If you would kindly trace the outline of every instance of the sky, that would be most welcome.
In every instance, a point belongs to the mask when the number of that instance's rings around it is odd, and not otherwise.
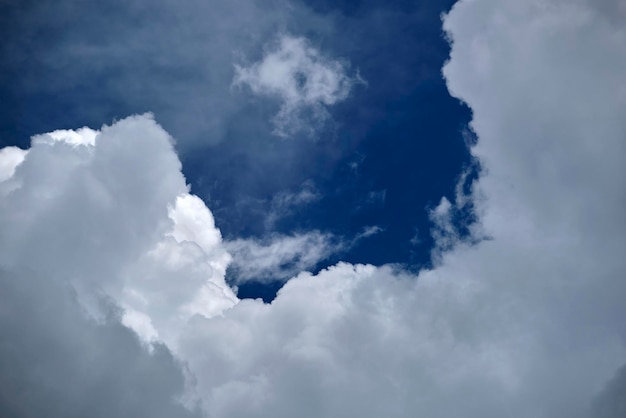
[[[291,0],[89,1],[0,2],[0,365],[0,416],[128,417],[514,417],[623,418],[626,413],[626,183],[626,55],[626,5],[619,0],[295,1]]]

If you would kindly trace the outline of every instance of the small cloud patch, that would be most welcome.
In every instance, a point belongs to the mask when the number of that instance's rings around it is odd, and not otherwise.
[[[346,99],[355,84],[365,83],[358,73],[352,77],[348,73],[348,63],[326,57],[305,38],[282,35],[276,44],[267,49],[261,60],[249,66],[235,65],[234,86],[247,86],[255,95],[271,97],[282,102],[279,111],[273,118],[274,134],[285,138],[301,132],[311,134],[329,119],[328,107]]]

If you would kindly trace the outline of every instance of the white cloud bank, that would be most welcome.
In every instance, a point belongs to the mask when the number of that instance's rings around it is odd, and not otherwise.
[[[168,135],[149,117],[131,117],[99,132],[86,128],[76,131],[59,131],[34,137],[29,151],[5,149],[0,152],[1,167],[12,166],[0,185],[0,331],[3,337],[0,347],[0,415],[16,417],[36,416],[91,417],[171,417],[196,416],[176,401],[184,393],[184,371],[165,346],[156,343],[149,351],[121,321],[133,322],[144,336],[166,340],[165,325],[172,327],[197,311],[209,315],[233,304],[236,298],[222,282],[227,256],[219,250],[220,239],[209,212],[189,195]],[[205,232],[188,233],[186,226],[200,224]],[[121,317],[115,303],[127,309],[128,321]]]
[[[280,110],[273,120],[276,136],[288,137],[303,130],[309,131],[325,122],[329,116],[327,108],[347,98],[354,84],[365,82],[357,75],[352,77],[347,74],[347,67],[345,63],[325,57],[304,38],[283,35],[278,38],[277,44],[268,49],[261,60],[247,67],[236,65],[233,83],[236,86],[247,85],[254,94],[275,98],[281,101]]]
[[[626,360],[626,255],[625,121],[626,27],[586,1],[481,1],[458,2],[443,23],[453,42],[451,60],[443,70],[452,93],[469,103],[474,113],[472,126],[480,139],[472,152],[487,169],[474,186],[471,197],[480,217],[475,232],[491,238],[474,246],[448,239],[438,266],[415,277],[392,268],[338,264],[314,276],[304,272],[288,282],[272,304],[236,299],[222,281],[229,258],[204,203],[189,194],[167,135],[148,117],[133,117],[101,130],[93,145],[79,145],[38,136],[21,164],[0,185],[6,190],[0,203],[0,255],[2,294],[0,324],[3,335],[17,335],[0,345],[1,376],[3,408],[29,412],[46,404],[62,405],[60,416],[76,416],[89,407],[111,416],[171,416],[163,408],[180,389],[180,372],[166,356],[156,357],[135,344],[96,299],[100,291],[137,315],[147,338],[163,340],[187,366],[187,399],[197,399],[208,417],[517,417],[621,417],[624,403],[623,379]],[[93,312],[87,317],[63,293],[70,284],[77,290],[82,306]],[[146,397],[127,399],[128,392],[149,383]],[[72,384],[47,391],[49,381],[69,378]],[[75,377],[62,366],[53,367],[57,359],[82,372]],[[37,387],[26,400],[19,387]],[[84,322],[91,332],[74,329],[74,321]],[[129,352],[146,362],[139,371]],[[438,213],[443,221],[451,205],[445,203]],[[75,394],[71,387],[90,388]],[[69,304],[72,314],[61,308]]]

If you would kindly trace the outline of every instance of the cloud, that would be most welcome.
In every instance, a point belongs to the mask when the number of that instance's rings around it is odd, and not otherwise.
[[[170,137],[147,115],[128,118],[101,130],[58,131],[34,137],[27,155],[7,181],[19,184],[4,198],[0,220],[3,236],[0,240],[0,262],[7,267],[27,266],[36,274],[57,277],[87,291],[104,291],[118,299],[123,306],[147,313],[156,321],[160,312],[190,309],[200,295],[216,286],[228,301],[236,299],[222,279],[230,258],[221,246],[221,235],[215,227],[212,216],[201,200],[189,194],[178,158],[173,150]],[[147,295],[161,299],[157,307],[145,302]],[[210,309],[205,303],[202,309]]]
[[[233,85],[238,86],[247,85],[254,94],[278,99],[281,104],[280,110],[273,120],[276,135],[286,137],[303,130],[311,130],[323,124],[329,116],[327,108],[346,99],[355,84],[364,82],[359,75],[351,76],[347,74],[347,65],[343,62],[325,57],[319,50],[313,47],[307,39],[283,34],[272,47],[267,49],[262,59],[248,66],[236,65]]]
[[[344,244],[330,234],[325,234],[318,231],[314,231],[300,234],[285,235],[276,234],[264,239],[238,239],[224,242],[224,246],[233,256],[232,268],[237,282],[239,283],[252,280],[260,282],[285,280],[302,271],[314,268],[317,264],[330,256],[343,250]]]
[[[87,127],[83,127],[74,131],[75,130],[58,130],[48,133],[41,139],[45,141],[47,140],[60,141],[76,146],[81,145],[95,145],[95,142],[98,132]]]
[[[265,220],[265,228],[272,229],[279,220],[293,214],[299,208],[320,200],[322,196],[311,181],[306,181],[294,192],[282,191],[275,194],[269,203],[269,211]]]
[[[198,312],[208,315],[235,303],[236,298],[222,280],[228,259],[219,247],[221,240],[208,211],[199,200],[189,194],[169,137],[149,115],[128,118],[98,131],[85,128],[74,131],[58,131],[34,137],[29,151],[6,148],[0,151],[0,167],[10,167],[0,184],[5,194],[0,202],[0,282],[1,289],[0,332],[6,337],[0,345],[1,389],[0,410],[3,416],[121,416],[187,417],[199,415],[183,407],[181,401],[186,385],[184,367],[163,343],[146,344],[121,323],[133,323],[144,337],[165,341],[169,335],[166,326]],[[211,305],[200,304],[206,293],[210,295]],[[4,189],[9,182],[13,187]]]
[[[162,345],[154,345],[153,357],[100,301],[102,295],[125,310],[147,338],[162,340],[186,367],[186,401],[198,400],[206,416],[232,417],[413,416],[478,417],[588,417],[598,403],[602,411],[617,411],[626,352],[625,304],[626,239],[622,231],[626,221],[624,122],[626,58],[620,53],[626,40],[626,29],[589,1],[550,2],[460,1],[445,18],[444,27],[452,41],[451,59],[443,70],[451,92],[471,106],[477,142],[470,150],[485,170],[459,202],[443,201],[432,213],[441,231],[438,241],[446,245],[435,268],[412,275],[395,266],[337,264],[314,275],[302,272],[287,282],[271,305],[258,300],[237,300],[222,279],[231,258],[207,208],[190,194],[168,135],[148,116],[130,118],[98,131],[94,145],[77,145],[42,135],[6,181],[15,184],[0,202],[0,247],[1,283],[9,296],[0,311],[3,335],[18,335],[0,347],[1,359],[11,372],[2,376],[4,386],[12,388],[6,376],[14,376],[36,399],[2,398],[2,407],[18,410],[54,404],[63,406],[58,415],[71,416],[78,403],[63,386],[47,384],[49,376],[69,379],[63,364],[79,369],[68,387],[102,387],[103,401],[87,399],[90,406],[115,405],[131,416],[166,414],[181,386],[181,372]],[[245,244],[249,260],[261,263],[312,243],[312,254],[323,240],[293,237],[293,245]],[[478,220],[470,232],[484,241],[447,240],[455,229],[447,227],[452,212],[471,203]],[[65,296],[72,287],[77,297],[69,314],[62,314],[65,297],[47,289],[56,285]],[[147,397],[124,398],[146,383]],[[72,321],[90,323],[88,332]]]
[[[626,413],[626,366],[622,366],[609,381],[604,388],[594,401],[593,405],[592,416],[598,418],[616,418],[623,417]]]
[[[0,150],[0,181],[5,181],[13,176],[15,169],[18,165],[22,163],[27,153],[28,152],[17,147],[6,147],[1,149]]]
[[[301,206],[315,201],[319,199],[320,195],[312,182],[308,181],[303,183],[298,191],[294,193],[280,192],[272,197],[272,206],[278,209],[286,208],[287,209],[293,206]]]
[[[361,233],[359,233],[355,239],[355,242],[361,239],[370,237],[379,233],[384,232],[384,229],[378,226],[368,226],[364,227]]]
[[[50,129],[51,123],[68,123],[97,124],[148,110],[158,115],[160,122],[177,138],[180,150],[225,141],[233,129],[247,129],[265,137],[265,112],[250,112],[244,96],[231,93],[230,86],[233,76],[233,62],[237,56],[252,56],[260,51],[263,45],[275,36],[277,28],[292,28],[303,33],[325,31],[319,18],[303,4],[281,0],[220,0],[181,3],[168,0],[154,0],[147,9],[141,0],[116,1],[114,8],[94,3],[68,2],[61,6],[44,3],[12,5],[3,9],[11,23],[7,30],[0,64],[11,79],[9,96],[22,105],[36,98],[46,98],[31,103],[24,115],[28,128]],[[61,38],[45,37],[41,33],[64,33]],[[6,119],[7,126],[14,126],[10,119]],[[55,112],[62,107],[64,112]]]
[[[116,290],[111,292],[126,310],[125,323],[135,330],[145,339],[166,341],[175,348],[176,329],[185,325],[187,320],[196,314],[211,317],[217,315],[237,303],[237,298],[224,279],[226,270],[231,261],[231,257],[222,244],[222,238],[219,230],[215,226],[212,214],[197,196],[185,193],[177,197],[173,206],[169,207],[168,216],[172,223],[172,228],[157,242],[135,260],[124,268],[123,273],[128,279],[121,290]]]
[[[187,410],[178,399],[182,396],[185,386],[183,369],[164,344],[155,344],[149,352],[129,329],[121,325],[114,309],[102,321],[95,321],[86,317],[74,294],[63,285],[47,276],[26,271],[18,272],[1,270],[0,275],[0,329],[4,338],[0,348],[0,415],[8,417],[58,416],[69,417],[135,417],[140,416],[163,417],[201,417],[200,412]]]
[[[223,246],[232,255],[231,272],[235,284],[240,284],[247,281],[260,282],[270,282],[285,281],[302,272],[314,270],[318,265],[331,257],[337,258],[360,241],[385,231],[378,226],[368,226],[350,240],[340,238],[332,234],[313,231],[288,235],[282,234],[269,234],[263,238],[252,238],[228,240],[224,241]]]

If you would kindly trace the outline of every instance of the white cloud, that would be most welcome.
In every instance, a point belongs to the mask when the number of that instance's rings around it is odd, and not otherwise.
[[[125,322],[143,336],[168,342],[172,348],[176,346],[177,329],[184,326],[189,318],[197,314],[209,317],[215,316],[237,303],[237,298],[224,281],[226,269],[231,260],[231,255],[224,249],[220,232],[215,226],[213,216],[198,196],[183,194],[177,197],[174,205],[168,210],[169,218],[173,224],[171,229],[157,242],[136,260],[125,267],[122,274],[128,278],[122,289],[111,291],[122,306],[129,311]]]
[[[14,179],[13,178],[16,169],[23,162],[29,152],[16,147],[6,147],[1,149],[0,150],[0,198],[3,198],[13,190],[21,186],[20,182]]]
[[[367,226],[365,227],[364,227],[361,233],[359,233],[355,239],[355,242],[361,239],[370,237],[374,235],[378,234],[384,231],[384,229],[378,226]]]
[[[0,350],[2,400],[0,410],[1,416],[168,416],[196,416],[177,401],[184,391],[184,371],[162,343],[145,347],[121,322],[132,325],[146,339],[167,339],[171,334],[165,326],[178,323],[206,288],[220,287],[221,295],[211,295],[213,306],[224,308],[232,305],[236,299],[222,280],[228,259],[219,250],[220,240],[209,213],[189,194],[169,137],[148,115],[129,118],[97,131],[86,128],[75,131],[59,131],[34,137],[29,151],[1,150],[0,165],[18,167],[7,172],[0,185],[13,184],[0,201],[0,282],[1,290],[0,329],[5,338]],[[164,244],[170,251],[167,258],[153,256]],[[131,309],[121,318],[115,303]],[[219,310],[204,305],[191,313]],[[194,225],[194,233],[188,233],[188,225]]]
[[[76,130],[58,130],[42,135],[35,136],[32,141],[59,141],[78,146],[79,145],[95,145],[95,142],[98,132],[88,127],[84,127]]]
[[[27,157],[3,184],[11,182],[19,185],[10,190],[0,206],[1,250],[0,262],[4,268],[11,270],[26,268],[33,274],[70,284],[79,292],[83,305],[97,317],[99,310],[92,302],[103,291],[128,311],[123,320],[147,338],[171,342],[171,329],[181,325],[193,314],[215,315],[236,303],[237,298],[223,280],[231,256],[221,246],[221,235],[210,212],[199,198],[189,194],[169,137],[148,115],[129,118],[97,131],[86,128],[75,131],[58,131],[34,137]],[[11,160],[14,156],[3,152],[1,161]]]
[[[221,235],[215,227],[212,216],[201,200],[189,193],[169,136],[148,116],[136,116],[103,128],[99,132],[86,128],[75,131],[58,131],[34,137],[27,157],[8,180],[20,185],[7,195],[1,206],[0,226],[2,230],[0,262],[7,268],[20,268],[25,265],[36,274],[51,276],[72,284],[88,299],[93,292],[104,291],[126,307],[149,316],[158,331],[165,324],[199,312],[210,315],[232,305],[236,299],[224,281],[224,273],[231,258],[221,246]],[[202,302],[210,296],[212,303]]]
[[[302,130],[309,130],[324,123],[328,116],[327,108],[347,98],[354,84],[364,82],[359,75],[351,76],[347,75],[347,65],[343,62],[325,57],[304,38],[281,34],[276,44],[267,50],[261,60],[247,67],[235,65],[236,74],[232,83],[236,86],[247,85],[254,94],[276,98],[281,102],[280,110],[273,120],[276,135],[288,137]]]
[[[162,339],[188,366],[190,394],[200,401],[208,417],[419,416],[472,417],[588,417],[591,411],[619,411],[626,353],[626,282],[625,191],[626,163],[624,112],[626,99],[619,86],[624,86],[626,29],[589,1],[528,2],[484,0],[459,2],[445,19],[445,28],[454,41],[451,58],[444,71],[450,90],[473,108],[473,128],[480,139],[471,151],[486,169],[465,200],[470,198],[480,220],[475,229],[491,238],[476,245],[455,241],[442,253],[437,267],[414,276],[389,266],[357,266],[341,263],[314,276],[304,272],[288,282],[270,305],[254,300],[237,301],[222,280],[229,259],[209,212],[199,200],[190,196],[167,135],[148,117],[134,117],[102,129],[93,145],[75,146],[66,142],[34,142],[25,159],[5,182],[17,184],[0,203],[0,263],[4,271],[0,328],[14,350],[0,346],[0,358],[26,387],[36,387],[34,399],[13,397],[10,404],[31,411],[51,398],[80,416],[77,399],[94,392],[84,389],[71,398],[72,388],[107,387],[98,403],[117,416],[168,416],[167,403],[180,386],[180,373],[161,345],[150,358],[114,317],[103,325],[90,322],[76,304],[57,294],[71,284],[78,290],[83,306],[98,289],[133,311],[128,319],[152,338]],[[293,235],[294,245],[241,246],[249,249],[249,260],[261,263],[305,245]],[[440,242],[445,242],[452,202],[445,201],[432,212],[441,229]],[[69,376],[73,385],[46,385],[41,376]],[[117,413],[126,393],[136,393],[130,413]],[[0,375],[4,394],[13,375]],[[149,383],[149,396],[135,389]],[[54,415],[73,416],[62,408]]]
[[[453,207],[451,203],[447,198],[443,197],[438,205],[429,212],[429,217],[434,226],[431,230],[431,235],[435,241],[436,246],[433,251],[434,258],[438,258],[440,253],[451,249],[458,243],[459,239],[458,233],[453,222]]]
[[[267,281],[279,281],[288,279],[299,272],[313,268],[321,261],[343,249],[345,245],[330,234],[325,234],[318,231],[299,234],[289,235],[276,234],[262,240],[254,239],[238,239],[225,242],[224,245],[233,256],[232,268],[237,282],[254,281],[262,282]]]
[[[16,168],[18,166],[22,163],[25,158],[28,152],[17,147],[6,147],[1,149],[0,150],[0,182],[4,182],[13,176]]]

